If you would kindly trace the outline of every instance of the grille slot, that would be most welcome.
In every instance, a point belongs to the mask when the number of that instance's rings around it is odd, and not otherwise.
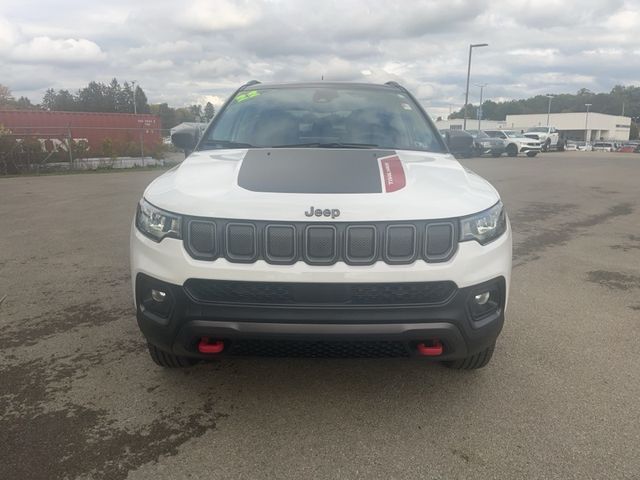
[[[377,256],[377,234],[375,226],[366,226],[368,225],[358,226],[351,225],[346,228],[346,235],[345,256],[351,263],[358,264],[370,264],[374,262]]]
[[[256,260],[258,255],[257,244],[257,237],[256,228],[254,224],[234,223],[228,223],[226,231],[226,256],[231,260],[239,262],[252,262]]]
[[[386,234],[386,248],[385,255],[388,263],[411,263],[415,260],[416,254],[416,229],[415,225],[409,224],[391,225],[387,227]]]
[[[217,256],[217,250],[216,227],[215,223],[210,222],[191,220],[188,225],[188,229],[190,253],[200,259],[215,259]]]
[[[410,264],[420,259],[429,262],[445,262],[455,254],[458,243],[459,228],[456,220],[422,221],[398,223],[389,222],[361,223],[328,222],[320,221],[314,222],[276,223],[270,222],[196,218],[185,218],[184,239],[185,249],[194,259],[212,261],[223,255],[229,262],[250,263],[260,260],[273,264],[293,264],[300,261],[313,265],[330,265],[341,262],[353,265],[370,265],[380,261],[390,264]]]
[[[292,263],[296,261],[297,251],[296,231],[294,226],[290,225],[267,225],[265,229],[265,254],[268,260],[274,263]]]
[[[436,224],[429,224],[426,228],[426,238],[425,255],[428,260],[436,261],[448,258],[454,246],[453,236],[455,231],[453,223],[438,223]]]
[[[251,305],[273,305],[346,306],[435,305],[446,303],[457,290],[455,283],[449,281],[433,282],[381,283],[296,283],[274,282],[252,282],[198,279],[190,279],[185,282],[185,287],[190,296],[197,302],[206,303],[227,303]]]
[[[339,358],[373,358],[396,357],[407,357],[411,355],[407,345],[398,341],[308,341],[253,339],[231,340],[228,350],[229,355],[274,357]]]
[[[336,228],[330,224],[326,226],[307,226],[305,233],[305,256],[308,263],[313,264],[333,264],[337,259],[337,235]]]

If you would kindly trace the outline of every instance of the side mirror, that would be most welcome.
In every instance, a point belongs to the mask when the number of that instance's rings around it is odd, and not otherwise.
[[[184,150],[186,155],[190,154],[195,148],[199,139],[200,132],[199,128],[192,126],[185,126],[178,129],[171,134],[171,140],[174,146],[175,146],[179,149]]]

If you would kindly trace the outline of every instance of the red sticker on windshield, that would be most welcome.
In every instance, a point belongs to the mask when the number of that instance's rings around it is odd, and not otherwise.
[[[383,184],[386,192],[394,192],[406,187],[406,181],[404,169],[401,161],[397,155],[379,158]]]

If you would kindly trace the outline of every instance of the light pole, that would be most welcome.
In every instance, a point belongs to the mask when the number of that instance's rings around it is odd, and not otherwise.
[[[476,84],[474,85],[480,88],[480,95],[479,106],[477,114],[478,124],[478,133],[481,129],[481,121],[483,113],[482,109],[483,101],[483,89],[489,84],[483,83],[485,84]]]
[[[466,89],[465,98],[464,111],[463,130],[466,130],[467,111],[468,97],[469,89],[470,73],[471,65],[472,49],[476,47],[485,47],[489,44],[483,43],[481,44],[470,44],[469,49],[468,63],[468,67],[466,83]]]
[[[585,128],[585,146],[589,144],[588,131],[588,123],[589,109],[592,104],[588,103],[584,105],[586,106]]]
[[[546,96],[548,99],[548,103],[547,122],[547,127],[549,126],[550,120],[550,116],[551,104],[552,98],[556,95],[550,94],[546,94]]]
[[[135,88],[136,81],[134,80],[133,79],[132,84],[133,100],[134,114],[137,114],[136,95],[136,86]]]

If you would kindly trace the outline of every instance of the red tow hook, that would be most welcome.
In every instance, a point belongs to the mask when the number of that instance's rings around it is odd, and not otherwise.
[[[417,349],[420,355],[425,356],[440,356],[443,352],[443,345],[438,339],[433,340],[431,345],[428,346],[424,343],[420,343],[417,345]]]
[[[224,349],[224,342],[220,340],[216,340],[212,341],[207,337],[202,337],[198,345],[198,349],[200,353],[207,354],[214,354],[221,353]]]

